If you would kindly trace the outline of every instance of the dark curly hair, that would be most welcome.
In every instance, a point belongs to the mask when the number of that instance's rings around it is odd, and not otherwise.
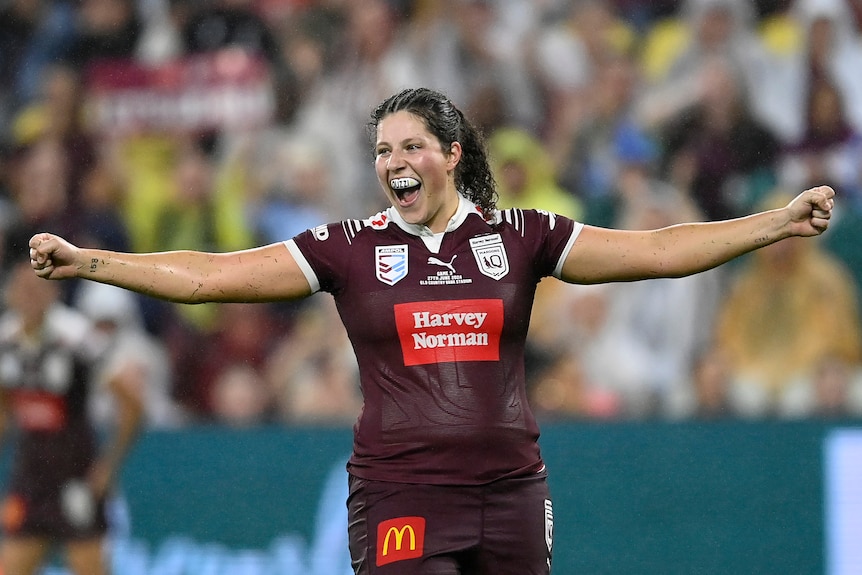
[[[448,151],[453,141],[458,141],[462,148],[462,157],[455,170],[455,184],[458,191],[471,201],[478,205],[487,221],[493,221],[496,208],[497,197],[496,184],[489,165],[486,144],[482,135],[465,117],[463,113],[442,93],[426,88],[410,88],[391,96],[378,105],[371,114],[371,119],[367,126],[369,139],[374,146],[378,125],[383,118],[396,112],[406,111],[421,119],[429,130],[439,141],[444,151]]]

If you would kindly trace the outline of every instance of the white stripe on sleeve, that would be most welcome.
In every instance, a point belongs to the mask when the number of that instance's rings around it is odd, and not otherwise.
[[[283,242],[286,247],[291,254],[303,273],[307,280],[313,294],[320,291],[320,284],[318,278],[305,257],[293,239],[290,239]]]
[[[576,222],[573,231],[559,259],[553,273],[553,276],[559,279],[561,276],[563,266],[577,238],[584,227],[584,223]]]

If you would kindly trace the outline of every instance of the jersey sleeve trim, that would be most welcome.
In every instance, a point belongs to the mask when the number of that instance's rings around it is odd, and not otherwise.
[[[575,225],[563,251],[555,267],[552,276],[560,279],[562,275],[562,268],[573,246],[584,226],[584,224],[579,222],[575,222]]]
[[[291,254],[308,282],[312,292],[313,293],[320,291],[320,283],[317,276],[307,260],[293,239],[282,242]]]

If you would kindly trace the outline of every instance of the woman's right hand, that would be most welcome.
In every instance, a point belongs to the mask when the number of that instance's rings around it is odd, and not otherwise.
[[[84,265],[80,260],[80,249],[61,237],[48,233],[40,233],[33,236],[29,242],[30,263],[37,276],[46,279],[60,280],[77,277],[79,269]]]

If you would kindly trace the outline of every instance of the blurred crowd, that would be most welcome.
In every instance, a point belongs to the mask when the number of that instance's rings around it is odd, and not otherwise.
[[[809,185],[830,184],[840,193],[830,231],[816,240],[788,240],[692,278],[575,287],[551,280],[540,283],[528,347],[528,382],[534,408],[541,419],[856,418],[862,412],[862,0],[0,0],[0,252],[4,285],[14,264],[27,258],[27,239],[37,231],[58,232],[79,245],[129,251],[188,249],[227,251],[285,240],[310,227],[340,219],[368,217],[386,207],[373,170],[367,122],[372,106],[405,86],[425,86],[446,92],[486,134],[502,207],[544,208],[595,225],[633,229],[726,218],[780,205]],[[295,303],[178,306],[91,282],[65,282],[55,304],[83,317],[115,343],[105,362],[136,364],[151,427],[172,427],[204,422],[231,425],[351,425],[361,407],[355,361],[330,296],[320,295]],[[107,394],[94,395],[95,416],[107,419],[112,409]],[[6,299],[1,313],[16,314],[16,300]]]

